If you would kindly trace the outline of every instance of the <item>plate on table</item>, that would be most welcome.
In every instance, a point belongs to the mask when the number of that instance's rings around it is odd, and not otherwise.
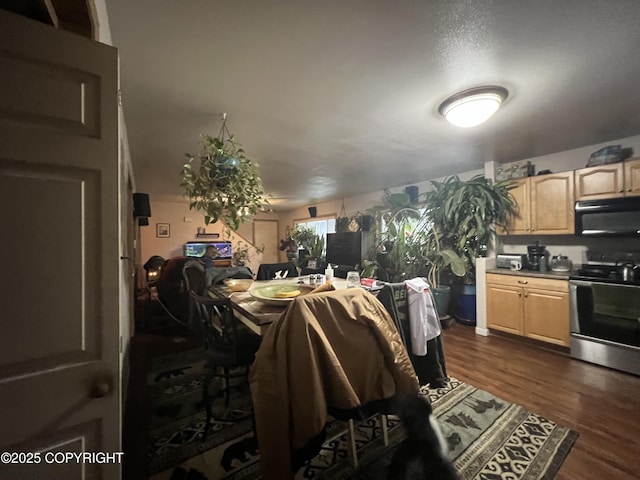
[[[249,292],[254,299],[274,305],[285,305],[300,296],[308,293],[315,287],[302,284],[278,284],[276,285],[270,285],[262,287],[250,289]],[[289,297],[283,297],[277,296],[278,294],[283,295],[289,294],[297,291],[301,292],[298,295]]]

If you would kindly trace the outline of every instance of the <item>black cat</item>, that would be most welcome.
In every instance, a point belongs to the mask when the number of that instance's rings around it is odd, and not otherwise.
[[[387,475],[387,480],[425,480],[429,479],[448,480],[459,480],[459,476],[451,463],[446,456],[448,446],[444,439],[437,421],[433,415],[430,403],[422,397],[417,395],[399,397],[397,405],[397,412],[403,423],[408,437],[403,441],[396,451],[391,461]]]

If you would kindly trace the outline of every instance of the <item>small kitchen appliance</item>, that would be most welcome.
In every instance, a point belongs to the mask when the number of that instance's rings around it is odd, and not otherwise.
[[[552,256],[549,265],[552,271],[557,272],[570,272],[572,264],[568,257],[561,255]]]
[[[519,262],[522,266],[522,268],[526,268],[527,260],[527,254],[507,253],[496,254],[496,267],[510,269],[512,266],[512,261]]]
[[[547,264],[546,260],[547,260],[548,253],[546,250],[546,246],[542,245],[539,245],[539,241],[536,241],[534,245],[527,246],[528,255],[527,256],[527,269],[534,271],[539,271],[541,266]]]
[[[570,353],[572,357],[634,374],[640,376],[640,267],[640,252],[612,252],[586,251],[587,260],[569,281],[570,319]]]

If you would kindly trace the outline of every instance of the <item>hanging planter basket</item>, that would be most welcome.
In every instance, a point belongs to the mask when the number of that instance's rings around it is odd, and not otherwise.
[[[223,154],[218,153],[218,154],[201,157],[201,160],[218,163],[217,164],[220,169],[227,170],[237,168],[241,165],[241,161],[234,157]],[[209,176],[215,175],[215,171],[211,171]]]
[[[189,161],[183,165],[181,185],[190,201],[190,209],[202,211],[206,225],[221,221],[234,230],[242,223],[260,211],[266,201],[258,164],[246,157],[243,148],[226,127],[226,114],[224,114],[222,127],[217,137],[206,135],[200,135],[200,151],[198,156],[186,154]]]

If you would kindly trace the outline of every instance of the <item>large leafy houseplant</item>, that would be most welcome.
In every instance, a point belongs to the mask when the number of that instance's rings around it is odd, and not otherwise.
[[[465,283],[475,283],[475,263],[477,257],[485,257],[494,235],[497,226],[505,226],[510,215],[516,213],[517,205],[509,193],[511,181],[493,182],[483,176],[479,175],[466,181],[460,180],[458,176],[451,176],[442,181],[431,181],[433,189],[424,194],[424,202],[425,214],[432,222],[442,249],[453,251],[465,261]]]
[[[215,223],[220,220],[235,231],[243,222],[260,211],[265,202],[265,195],[258,164],[246,157],[244,150],[234,136],[229,134],[223,120],[223,126],[217,138],[206,134],[200,136],[200,150],[197,156],[186,154],[189,161],[183,165],[181,186],[190,200],[190,209],[201,211],[204,215],[205,224]]]
[[[440,286],[440,273],[446,269],[450,270],[454,275],[463,276],[465,272],[464,259],[453,250],[445,247],[440,240],[441,232],[433,228],[433,220],[426,215],[426,210],[419,204],[412,203],[407,193],[395,193],[385,190],[383,197],[383,205],[374,208],[379,224],[384,224],[383,230],[378,233],[378,252],[383,252],[383,266],[391,281],[398,281],[418,276],[426,276],[432,287],[436,288]],[[378,269],[382,266],[377,264]]]
[[[300,224],[295,227],[291,232],[290,235],[294,242],[301,248],[308,250],[310,249],[312,243],[315,239],[317,235],[314,229]]]

